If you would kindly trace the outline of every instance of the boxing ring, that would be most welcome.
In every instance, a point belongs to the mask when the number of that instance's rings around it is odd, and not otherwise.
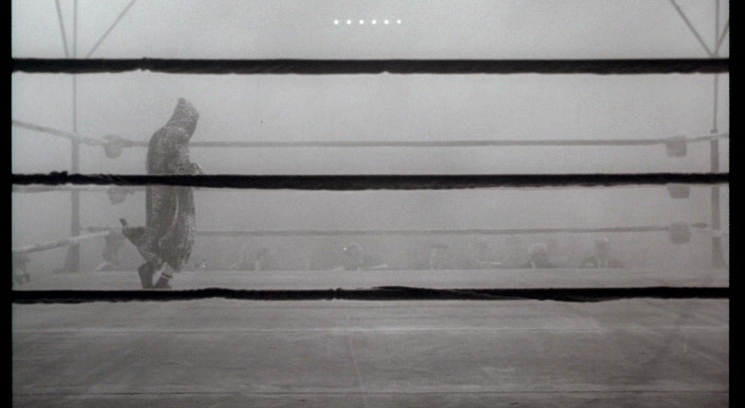
[[[14,398],[23,403],[59,406],[97,406],[115,403],[252,405],[291,404],[370,406],[430,405],[533,404],[636,406],[727,404],[729,269],[716,263],[727,256],[710,251],[703,268],[630,266],[619,269],[585,269],[573,262],[553,269],[525,269],[514,263],[485,269],[421,268],[342,270],[298,267],[294,270],[187,270],[178,273],[172,291],[140,290],[135,270],[59,272],[21,283],[14,288],[14,338],[20,350],[14,353],[15,366],[26,368],[14,378]],[[556,196],[570,192],[617,190],[621,195],[645,187],[663,203],[684,203],[726,183],[726,174],[704,174],[540,176],[245,176],[151,177],[136,175],[15,175],[14,194],[46,195],[65,190],[96,197],[111,207],[142,199],[144,182],[197,186],[196,199],[229,190],[246,202],[277,187],[290,194],[295,191],[372,195],[389,190],[409,194],[419,191],[462,192],[484,189],[495,199],[510,193],[530,197],[541,192]],[[648,237],[681,255],[694,244],[718,248],[729,234],[715,228],[699,213],[699,217],[662,224],[579,226],[448,228],[198,230],[197,241],[251,239],[255,247],[281,245],[278,240],[330,239],[340,245],[354,240],[375,248],[375,240],[414,241],[424,247],[443,241],[466,252],[466,241],[523,237],[522,256],[530,242],[551,237],[609,236],[616,247],[623,246],[623,237]],[[78,236],[14,247],[14,253],[28,256],[70,246],[99,242],[120,230],[104,225],[91,225]],[[716,143],[726,135],[673,139],[676,144]],[[674,154],[669,137],[648,144],[662,155]],[[75,352],[69,355],[54,353],[59,344]],[[358,208],[351,202],[341,208]],[[153,342],[164,346],[142,347]]]
[[[702,146],[709,148],[709,172],[558,174],[215,174],[167,176],[81,173],[81,148],[102,149],[107,160],[144,156],[149,143],[113,134],[101,136],[80,133],[74,117],[73,132],[12,118],[13,129],[71,142],[71,171],[12,175],[12,195],[41,202],[64,202],[70,213],[71,235],[13,244],[13,406],[202,406],[493,406],[497,404],[575,406],[727,406],[729,402],[729,212],[722,190],[729,194],[729,173],[720,171],[720,144],[730,133],[717,131],[717,102],[711,133],[627,139],[540,139],[277,141],[191,141],[192,152],[220,149],[245,150],[466,149],[645,148],[669,160],[681,159]],[[428,74],[704,74],[714,76],[714,102],[718,92],[718,75],[728,73],[728,59],[716,56],[722,38],[707,58],[679,60],[468,60],[219,60],[15,59],[12,72],[86,74],[141,70],[161,73],[261,75]],[[171,290],[140,289],[136,268],[143,260],[123,237],[116,217],[103,218],[85,203],[111,207],[103,212],[135,218],[148,184],[191,187],[195,194],[198,229],[190,266],[176,275]],[[604,238],[625,265],[618,267],[582,267],[582,262]],[[665,217],[625,209],[624,198],[636,194],[640,203],[667,208]],[[560,211],[550,201],[602,203],[602,216],[587,217],[582,206]],[[346,267],[344,255],[351,243],[378,260]],[[237,261],[256,262],[256,249],[267,249],[277,262],[271,267],[231,267]],[[536,242],[550,249],[552,267],[530,267]],[[249,203],[269,215],[243,220],[235,203]],[[456,210],[462,202],[478,203],[476,211]],[[399,222],[397,217],[420,213],[416,222]],[[496,211],[515,211],[507,217],[485,217]],[[340,217],[324,220],[322,209]],[[35,209],[21,206],[14,214]],[[91,49],[90,56],[111,30]],[[437,219],[451,213],[454,220]]]
[[[127,201],[130,195],[136,196],[145,190],[137,184],[145,182],[198,186],[197,195],[205,188],[215,191],[226,188],[258,191],[280,189],[306,191],[367,191],[392,190],[417,191],[422,190],[441,191],[477,189],[529,194],[537,190],[559,191],[596,189],[625,189],[632,192],[635,187],[650,185],[659,190],[663,189],[671,202],[690,199],[692,185],[696,189],[711,183],[711,224],[701,219],[691,222],[677,220],[666,225],[511,228],[385,229],[223,230],[199,230],[196,235],[204,240],[214,238],[255,239],[290,238],[321,238],[351,241],[372,237],[391,239],[414,239],[423,237],[434,241],[452,237],[464,239],[507,237],[564,235],[568,236],[587,235],[652,234],[674,246],[687,245],[693,239],[711,239],[711,277],[726,286],[727,274],[717,273],[727,267],[721,243],[729,234],[721,229],[718,194],[719,184],[727,182],[727,175],[719,173],[704,174],[522,175],[480,175],[428,176],[424,175],[300,176],[262,176],[216,175],[192,176],[86,175],[64,173],[47,175],[15,175],[14,194],[48,193],[67,189],[77,194],[106,194],[110,204],[115,206]],[[526,146],[550,147],[555,146],[587,147],[646,146],[663,147],[666,157],[685,157],[689,145],[703,143],[716,144],[730,135],[719,133],[706,136],[674,136],[656,139],[593,140],[509,140],[432,142],[193,142],[194,149],[211,148],[304,148],[407,147],[411,148],[492,146],[504,148]],[[113,136],[102,138],[85,137],[55,129],[14,120],[13,125],[40,133],[63,137],[78,143],[102,148],[109,159],[117,159],[125,148],[145,148],[148,144]],[[316,290],[322,289],[318,282],[328,285],[325,289],[349,283],[353,287],[369,289],[390,286],[423,287],[407,276],[404,284],[393,274],[367,269],[359,278],[363,282],[376,274],[387,278],[373,281],[376,285],[354,286],[349,281],[354,274],[332,274],[323,279],[324,272],[306,266],[318,279],[310,285]],[[77,246],[88,240],[105,238],[121,234],[121,229],[98,225],[85,228],[82,235],[13,248],[14,257],[66,246]],[[46,289],[76,289],[72,282],[85,283],[79,288],[106,290],[118,288],[102,286],[101,272],[95,275],[77,273],[57,280]],[[260,282],[262,274],[253,273],[244,286],[233,287],[228,289],[245,289],[259,287],[301,291],[308,282],[298,285],[278,286]],[[592,290],[593,285],[606,286],[603,282],[588,285],[578,278],[572,281],[563,277],[559,286],[571,289],[572,284]],[[74,270],[73,265],[79,264],[72,249],[67,256],[67,270]],[[486,279],[477,277],[479,289],[498,290]],[[217,278],[219,271],[212,270],[207,280],[199,279],[194,280],[209,287],[209,279]],[[638,276],[649,276],[650,267],[635,267]],[[638,287],[628,272],[622,286]],[[521,269],[517,263],[499,265],[496,269]],[[468,278],[456,278],[460,283],[459,289],[469,289]],[[466,268],[442,267],[436,269],[460,269],[463,276],[470,276]],[[556,285],[543,278],[538,285]],[[40,288],[39,283],[20,289]],[[241,275],[222,271],[223,276]],[[265,275],[270,281],[278,274]],[[283,278],[284,285],[288,285],[291,279]],[[119,280],[127,275],[117,274]],[[520,280],[529,287],[532,283]],[[676,282],[665,282],[678,287]],[[188,289],[199,289],[191,284]],[[563,265],[566,270],[573,265]]]

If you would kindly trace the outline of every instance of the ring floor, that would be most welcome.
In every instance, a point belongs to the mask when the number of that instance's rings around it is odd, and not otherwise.
[[[572,407],[712,407],[729,406],[729,301],[725,299],[631,299],[586,303],[527,300],[505,301],[252,301],[215,298],[183,301],[98,302],[74,304],[12,304],[12,395],[14,407],[210,407],[484,407],[507,406]]]

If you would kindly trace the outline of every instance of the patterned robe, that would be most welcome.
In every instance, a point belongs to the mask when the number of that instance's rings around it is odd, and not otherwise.
[[[166,263],[177,272],[183,269],[190,257],[196,233],[195,210],[192,187],[152,185],[147,187],[146,198],[146,227],[127,227],[126,221],[122,220],[124,234],[138,249],[147,262],[159,269]],[[201,169],[197,164],[190,161],[188,144],[195,130],[199,114],[190,102],[180,97],[172,117],[165,126],[154,133],[150,140],[147,157],[147,174],[152,175],[170,175],[201,174]]]

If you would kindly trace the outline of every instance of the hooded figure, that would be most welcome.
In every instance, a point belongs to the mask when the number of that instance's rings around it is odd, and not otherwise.
[[[176,272],[181,271],[188,261],[191,254],[196,231],[194,199],[192,187],[155,185],[147,186],[146,199],[146,227],[128,227],[126,221],[122,219],[123,233],[136,247],[146,261],[138,270],[143,288],[169,288],[168,281],[172,276],[164,272],[153,287],[153,275],[167,264]],[[188,144],[196,128],[199,115],[193,105],[185,99],[180,98],[172,116],[165,126],[154,133],[149,142],[147,158],[147,175],[181,175],[202,174],[201,168],[197,164],[190,161]]]

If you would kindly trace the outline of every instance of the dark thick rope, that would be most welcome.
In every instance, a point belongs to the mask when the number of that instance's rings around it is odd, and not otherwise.
[[[684,184],[696,184],[705,185],[729,183],[729,173],[652,173],[630,174],[547,174],[505,175],[226,175],[181,175],[177,176],[135,175],[94,175],[72,174],[63,172],[46,174],[11,174],[11,183],[17,185],[54,185],[75,184],[132,186],[153,185],[170,185],[218,188],[320,190],[343,191],[374,190],[427,190],[505,187],[544,187],[581,186],[586,187],[609,186]]]
[[[337,300],[389,301],[440,300],[469,300],[492,301],[521,300],[545,300],[579,302],[594,302],[624,299],[651,298],[674,299],[729,299],[729,287],[643,287],[621,288],[590,288],[488,289],[436,289],[409,287],[380,287],[376,288],[347,290],[341,289],[313,290],[237,290],[217,288],[163,291],[155,290],[82,290],[45,290],[41,291],[23,290],[14,290],[11,294],[13,304],[54,304],[65,303],[72,304],[105,301],[112,302],[143,301],[179,301],[217,298],[262,301]]]
[[[18,58],[12,60],[12,71],[32,73],[67,73],[71,74],[94,73],[114,73],[140,70],[167,73],[200,74],[304,74],[320,75],[353,74],[522,74],[530,73],[543,74],[622,74],[725,73],[729,71],[728,58],[652,59],[561,59],[485,60],[461,59],[440,60],[430,59],[407,59],[385,60],[377,59],[355,60],[281,59],[119,59],[42,59]]]

